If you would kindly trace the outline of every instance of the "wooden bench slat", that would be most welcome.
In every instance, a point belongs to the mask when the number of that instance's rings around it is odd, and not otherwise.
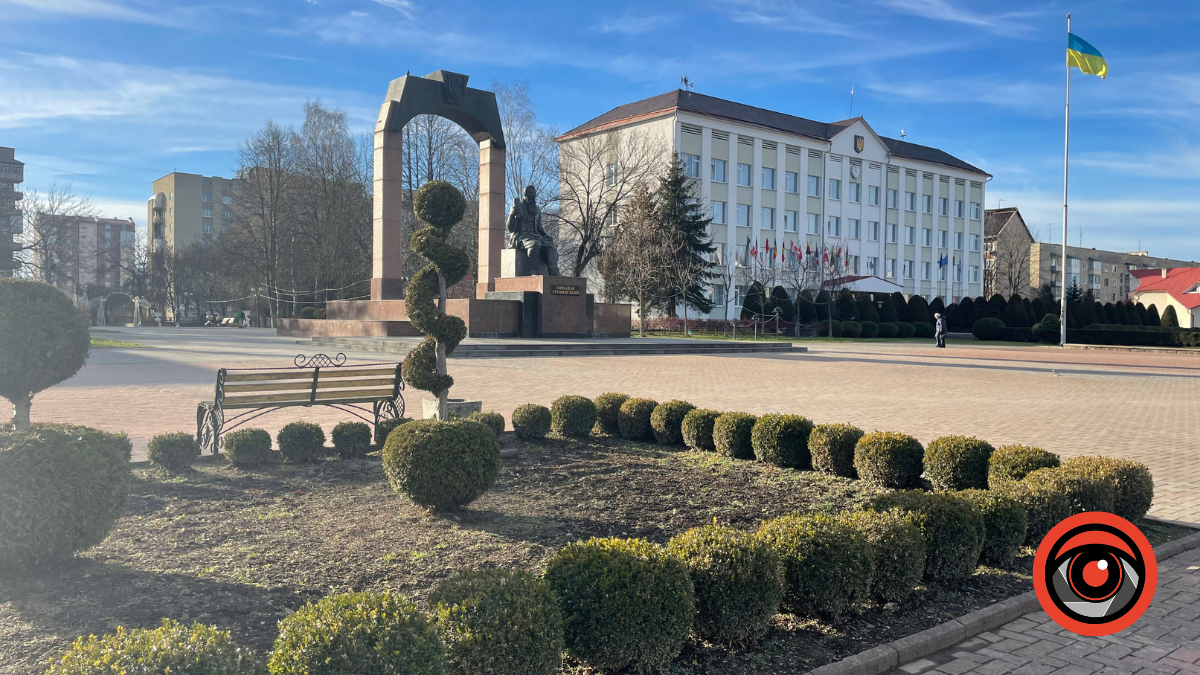
[[[223,403],[222,408],[226,410],[234,409],[288,407],[299,406],[310,406],[309,400],[306,398],[262,403]],[[350,397],[328,400],[319,400],[311,405],[348,404],[355,403],[371,403],[382,400],[389,400],[391,396],[363,396],[361,397]]]
[[[307,380],[291,382],[269,383],[256,382],[227,384],[224,389],[227,395],[233,393],[298,390],[303,390],[306,395],[311,388],[311,375]],[[322,374],[318,381],[318,390],[326,389],[380,386],[393,386],[394,377],[365,378],[348,380],[344,379],[327,380]]]
[[[222,408],[241,407],[253,407],[264,403],[263,407],[268,407],[290,401],[299,401],[303,404],[307,404],[309,400],[309,395],[298,395],[295,391],[286,393],[227,397],[222,401]],[[317,391],[315,398],[316,403],[326,403],[352,399],[357,401],[366,400],[383,400],[392,398],[393,390],[389,388],[383,388],[333,391]]]
[[[307,368],[298,368],[289,370],[273,371],[243,372],[227,372],[225,382],[277,381],[282,380],[312,380],[313,369]],[[394,375],[395,367],[359,368],[334,368],[322,369],[320,379],[333,378],[364,377]]]
[[[362,368],[349,368],[345,367],[337,368],[323,368],[320,373],[320,379],[333,378],[366,377],[367,376],[394,376],[396,370],[395,366],[386,366],[382,367]]]

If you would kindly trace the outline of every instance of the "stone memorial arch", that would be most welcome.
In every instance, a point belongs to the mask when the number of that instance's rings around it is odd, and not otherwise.
[[[402,240],[403,193],[403,127],[416,116],[426,114],[441,116],[458,124],[480,145],[477,296],[482,298],[485,292],[494,290],[494,283],[500,272],[501,251],[505,246],[505,144],[495,93],[467,87],[468,75],[439,70],[424,77],[406,75],[391,82],[374,131],[373,256],[371,290],[371,300],[402,299],[404,290],[403,268],[405,244]]]

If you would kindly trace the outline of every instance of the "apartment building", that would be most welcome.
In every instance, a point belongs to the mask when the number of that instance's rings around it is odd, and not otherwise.
[[[683,90],[678,90],[618,107],[571,130],[556,139],[562,147],[593,135],[635,132],[663,143],[665,156],[677,153],[712,216],[711,233],[723,261],[746,265],[749,247],[808,251],[841,250],[848,259],[847,274],[877,276],[902,286],[904,293],[943,298],[947,303],[982,294],[983,207],[988,173],[937,148],[879,136],[862,117],[825,123]],[[737,298],[714,313],[733,317]],[[607,171],[621,170],[615,163]]]
[[[0,277],[11,277],[18,265],[14,253],[18,245],[16,241],[22,233],[22,215],[18,203],[23,198],[18,186],[23,182],[23,163],[15,159],[15,149],[7,147],[0,147]]]
[[[136,225],[132,219],[119,219],[77,216],[56,216],[38,213],[36,228],[47,241],[38,254],[46,257],[36,267],[39,280],[55,285],[68,293],[80,292],[92,297],[111,294],[122,289],[132,265],[136,242]]]
[[[1062,245],[1035,242],[1031,244],[1030,263],[1031,276],[1030,285],[1034,293],[1046,284],[1051,284],[1056,299],[1061,296],[1062,274],[1066,270],[1066,286],[1077,284],[1084,293],[1091,291],[1096,300],[1103,302],[1127,300],[1138,285],[1138,278],[1132,273],[1137,270],[1157,270],[1179,268],[1193,268],[1199,265],[1196,261],[1184,261],[1150,256],[1148,251],[1118,252],[1068,246],[1066,264],[1062,263]]]
[[[161,250],[164,246],[178,252],[190,245],[212,237],[228,227],[233,217],[233,180],[218,177],[175,172],[154,181],[152,185],[152,196],[148,202],[148,240],[155,251]]]

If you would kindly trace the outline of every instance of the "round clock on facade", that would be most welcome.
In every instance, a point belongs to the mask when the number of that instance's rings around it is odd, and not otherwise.
[[[850,168],[851,176],[856,179],[859,178],[861,171],[861,167],[858,165],[852,165]]]

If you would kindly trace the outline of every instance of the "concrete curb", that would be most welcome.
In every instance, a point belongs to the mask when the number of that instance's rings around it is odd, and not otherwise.
[[[1096,345],[1069,343],[1062,346],[1067,349],[1086,351],[1112,351],[1154,354],[1185,354],[1195,356],[1200,354],[1200,349],[1176,347],[1149,347],[1125,345]]]
[[[937,626],[811,670],[809,675],[879,675],[899,665],[928,655],[985,632],[999,627],[1025,614],[1040,610],[1040,604],[1034,592],[1030,591],[946,622]],[[1158,546],[1154,549],[1156,559],[1160,561],[1200,546],[1200,532]]]

